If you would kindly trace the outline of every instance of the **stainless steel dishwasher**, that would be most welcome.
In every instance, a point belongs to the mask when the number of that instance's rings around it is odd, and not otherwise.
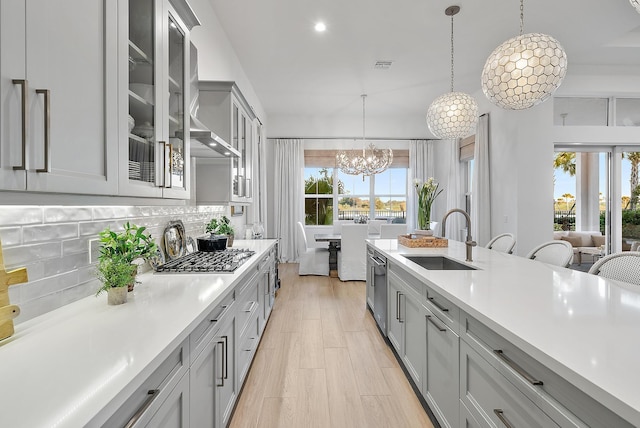
[[[386,258],[379,253],[375,251],[373,253],[369,252],[368,257],[368,263],[370,267],[369,274],[372,279],[373,303],[373,312],[375,320],[383,334],[386,335],[387,301],[387,263]]]

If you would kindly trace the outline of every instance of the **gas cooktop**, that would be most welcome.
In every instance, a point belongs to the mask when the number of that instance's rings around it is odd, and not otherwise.
[[[228,248],[224,250],[209,252],[197,251],[176,259],[167,262],[156,267],[155,271],[161,273],[232,273],[239,267],[249,258],[255,254],[253,250],[244,249]]]

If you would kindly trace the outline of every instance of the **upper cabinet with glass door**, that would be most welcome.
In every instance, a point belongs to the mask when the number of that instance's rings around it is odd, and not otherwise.
[[[229,143],[241,155],[232,158],[214,159],[198,159],[198,167],[196,184],[197,188],[196,196],[199,203],[223,202],[248,203],[253,202],[253,184],[252,179],[253,155],[257,141],[256,138],[258,119],[236,84],[229,81],[200,81],[199,86],[199,97],[200,103],[198,117],[205,125],[217,133],[221,138]],[[203,179],[205,176],[210,178],[215,176],[218,185],[214,186]],[[204,171],[204,169],[215,169],[215,171]]]
[[[128,4],[127,34],[122,36],[122,43],[127,45],[128,61],[121,68],[121,72],[128,77],[122,80],[129,85],[121,91],[127,94],[122,103],[122,111],[128,114],[120,119],[128,125],[121,140],[123,149],[120,154],[120,195],[174,198],[189,198],[189,147],[185,142],[189,137],[189,125],[188,102],[189,30],[198,23],[189,6],[183,1],[151,0],[121,0]]]

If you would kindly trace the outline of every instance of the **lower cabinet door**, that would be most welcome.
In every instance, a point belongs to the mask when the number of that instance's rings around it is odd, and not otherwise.
[[[559,427],[556,423],[473,349],[463,341],[460,341],[460,362],[461,366],[460,383],[460,399],[477,420],[485,423],[490,426],[502,427],[503,426],[541,428]]]
[[[224,427],[228,424],[236,397],[237,391],[235,379],[235,353],[234,348],[235,318],[229,321],[207,345],[191,366],[190,371],[190,414],[190,420],[191,426],[199,428],[219,428]]]
[[[190,419],[189,416],[190,392],[189,387],[189,376],[185,374],[169,395],[155,414],[146,426],[149,428],[188,428]]]
[[[402,294],[400,304],[402,318],[401,320],[404,327],[403,332],[403,348],[402,359],[405,367],[418,388],[422,388],[423,380],[423,368],[426,355],[426,344],[425,309],[417,298],[405,290],[405,294]]]
[[[219,384],[216,388],[216,428],[226,427],[230,419],[237,395],[237,389],[235,369],[236,358],[235,347],[235,334],[236,324],[234,318],[226,327],[222,328],[219,333],[213,340],[217,343],[220,354],[219,360],[221,360],[221,372],[218,373]]]
[[[403,332],[402,323],[401,304],[403,288],[402,284],[399,279],[391,273],[389,273],[388,281],[387,324],[387,337],[399,355],[401,355],[402,349],[402,338]]]
[[[216,341],[212,339],[207,344],[196,360],[192,364],[189,371],[191,398],[189,408],[191,425],[194,427],[211,428],[215,427],[216,415],[216,394],[217,386],[220,382],[221,364],[221,359],[220,355],[222,347],[218,345]]]
[[[426,314],[422,321],[426,327],[426,356],[425,378],[423,394],[429,406],[439,421],[442,427],[459,427],[459,352],[460,346],[459,337],[428,309],[425,308]]]
[[[460,425],[461,428],[483,428],[483,427],[468,410],[462,401],[459,401],[460,415],[461,424]]]

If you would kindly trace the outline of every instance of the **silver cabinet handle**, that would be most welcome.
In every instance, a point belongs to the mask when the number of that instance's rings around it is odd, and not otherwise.
[[[399,303],[399,321],[400,323],[404,323],[404,321],[402,318],[402,304],[400,303],[400,299],[404,296],[406,296],[403,293],[400,293],[399,298],[400,296]],[[405,303],[406,301],[406,297],[405,298]]]
[[[258,302],[253,301],[249,302],[251,303],[248,309],[245,309],[244,312],[249,313],[253,311],[256,305],[258,305]]]
[[[493,352],[506,364],[528,381],[530,383],[533,385],[543,385],[543,381],[535,379],[534,377],[529,374],[512,360],[506,356],[502,350],[494,350]]]
[[[448,312],[449,310],[449,309],[444,307],[436,301],[434,297],[428,297],[428,298],[433,305],[437,307],[440,311],[444,312]]]
[[[509,422],[504,415],[504,411],[501,409],[494,409],[494,413],[504,425],[507,428],[513,428],[513,427]]]
[[[49,172],[49,164],[50,142],[50,90],[46,89],[36,89],[36,93],[44,95],[44,158],[44,168],[35,169],[37,173],[45,173]]]
[[[396,291],[396,318],[399,322],[399,309],[400,305],[399,300],[400,291]]]
[[[222,305],[223,311],[219,314],[217,318],[211,319],[210,322],[218,322],[226,313],[230,305]]]
[[[161,144],[163,144],[164,152],[163,186],[166,188],[172,188],[172,161],[173,145],[165,142],[161,140]]]
[[[228,336],[224,335],[226,336],[222,336],[224,340],[224,379],[228,379],[228,344],[227,339],[228,341]]]
[[[14,170],[26,170],[26,155],[27,133],[27,122],[28,118],[27,113],[27,99],[28,81],[24,79],[13,79],[12,82],[14,84],[20,85],[22,90],[21,95],[21,101],[22,105],[21,107],[22,129],[22,151],[21,164],[13,167]]]
[[[429,315],[426,315],[427,320],[433,324],[438,330],[442,332],[446,332],[446,328],[443,327],[438,325],[433,319],[433,317]]]
[[[220,377],[221,383],[216,385],[218,387],[224,387],[224,379],[227,377],[223,375],[223,374],[226,368],[225,365],[225,356],[221,354],[221,366]],[[225,341],[217,341],[217,344],[222,346],[224,350],[225,345]],[[214,355],[217,355],[217,351],[216,354]],[[215,372],[214,375],[215,377]]]
[[[156,389],[147,391],[148,397],[143,404],[127,423],[123,428],[130,428],[134,426],[140,418],[151,405],[156,398],[158,397],[160,389]]]

